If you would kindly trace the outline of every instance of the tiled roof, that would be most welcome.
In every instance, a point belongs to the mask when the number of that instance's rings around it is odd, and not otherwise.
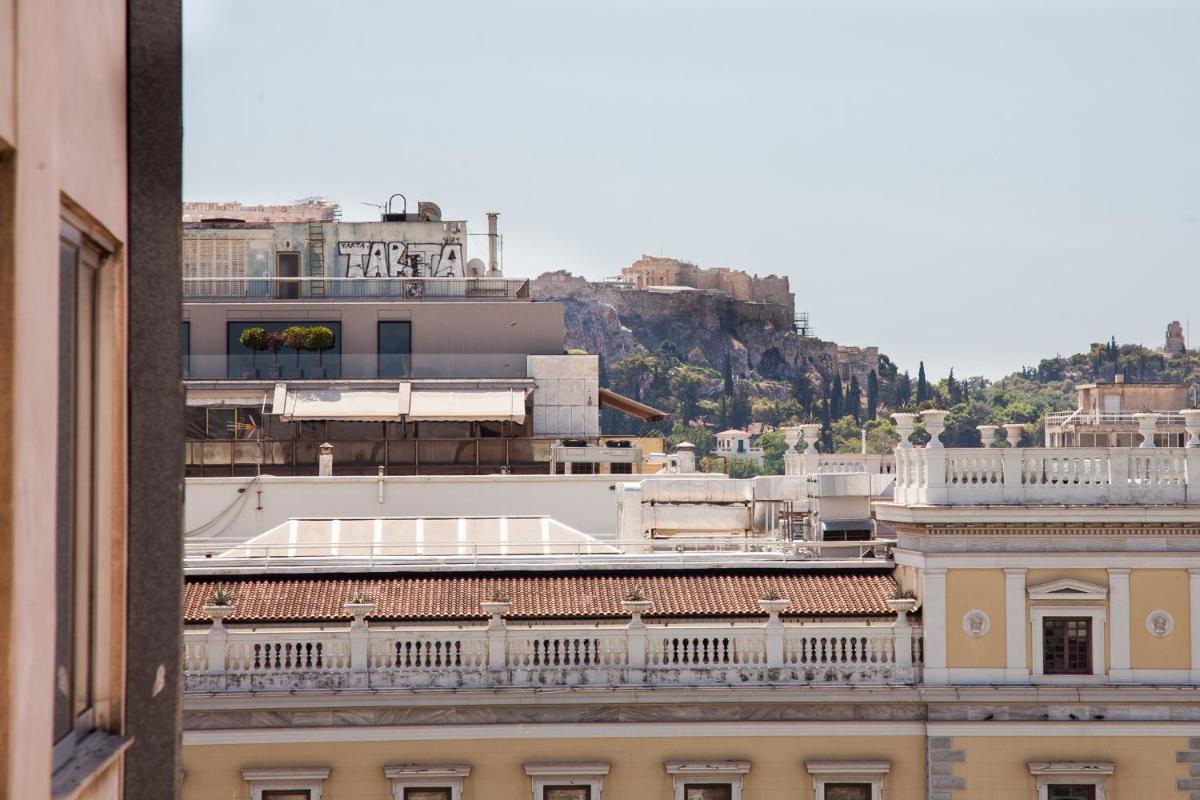
[[[784,614],[802,616],[852,616],[889,614],[885,601],[891,597],[896,585],[890,574],[873,572],[804,572],[765,573],[595,574],[503,576],[421,577],[340,576],[327,578],[263,577],[224,580],[194,577],[186,581],[184,613],[186,623],[208,621],[203,609],[219,581],[235,598],[231,622],[281,622],[350,619],[341,606],[358,594],[377,605],[369,620],[467,620],[487,618],[478,604],[497,588],[512,601],[508,618],[551,619],[626,617],[619,600],[631,586],[639,586],[651,601],[650,617],[762,616],[757,600],[772,590],[793,602]]]

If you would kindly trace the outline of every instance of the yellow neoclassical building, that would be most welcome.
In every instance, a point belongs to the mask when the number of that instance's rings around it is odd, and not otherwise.
[[[419,531],[423,556],[391,539],[397,520],[296,520],[276,550],[253,543],[190,561],[186,598],[183,797],[189,800],[643,800],[1192,800],[1200,786],[1200,448],[952,448],[898,448],[894,484],[874,507],[873,540],[822,544],[786,531],[726,549],[628,548],[619,543],[568,556],[525,536],[518,520],[471,521],[470,531],[493,530],[493,549],[455,537],[468,523],[427,520],[403,523]],[[695,503],[687,513],[727,513],[730,503],[710,491],[711,503]],[[370,557],[341,555],[347,542],[370,541]]]

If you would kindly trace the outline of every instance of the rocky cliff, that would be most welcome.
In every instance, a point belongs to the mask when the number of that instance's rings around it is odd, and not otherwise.
[[[567,346],[603,355],[608,362],[627,356],[638,344],[653,351],[665,341],[672,341],[691,363],[722,370],[727,356],[734,372],[740,376],[788,380],[800,372],[830,380],[836,369],[846,379],[855,374],[865,384],[867,373],[878,365],[878,348],[843,347],[835,343],[796,335],[788,307],[777,304],[737,300],[722,292],[693,290],[636,289],[618,284],[590,282],[563,270],[543,274],[530,282],[533,299],[560,301],[565,307]]]

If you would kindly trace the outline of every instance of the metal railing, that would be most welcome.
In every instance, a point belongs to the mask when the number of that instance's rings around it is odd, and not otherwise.
[[[185,302],[207,301],[222,302],[237,300],[259,301],[290,300],[402,300],[409,301],[432,300],[530,300],[529,281],[525,279],[482,277],[411,278],[407,277],[356,278],[338,277],[288,277],[266,276],[231,278],[183,278],[183,294]]]
[[[1062,412],[1050,412],[1045,415],[1046,428],[1058,428],[1076,426],[1107,426],[1137,428],[1138,423],[1134,416],[1135,412],[1095,412],[1083,410]],[[1157,426],[1160,430],[1169,427],[1182,429],[1185,423],[1185,417],[1177,412],[1153,412],[1158,414]]]
[[[760,536],[677,536],[664,538],[572,540],[509,544],[470,542],[281,543],[250,543],[218,538],[189,538],[184,541],[184,565],[189,573],[292,570],[299,568],[365,568],[401,566],[432,562],[460,566],[499,563],[514,566],[525,563],[551,562],[583,566],[618,560],[635,560],[647,566],[662,568],[692,565],[707,555],[718,561],[742,553],[755,560],[783,563],[829,561],[880,566],[887,564],[896,540],[837,541],[788,541]]]

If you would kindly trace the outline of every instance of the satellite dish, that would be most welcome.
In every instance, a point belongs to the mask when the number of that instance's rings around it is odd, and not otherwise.
[[[467,261],[465,273],[467,276],[478,277],[483,275],[486,270],[486,266],[483,260],[477,258],[473,258]]]
[[[418,204],[418,220],[424,222],[438,222],[442,220],[442,212],[439,206],[435,203],[427,201],[420,201]]]

